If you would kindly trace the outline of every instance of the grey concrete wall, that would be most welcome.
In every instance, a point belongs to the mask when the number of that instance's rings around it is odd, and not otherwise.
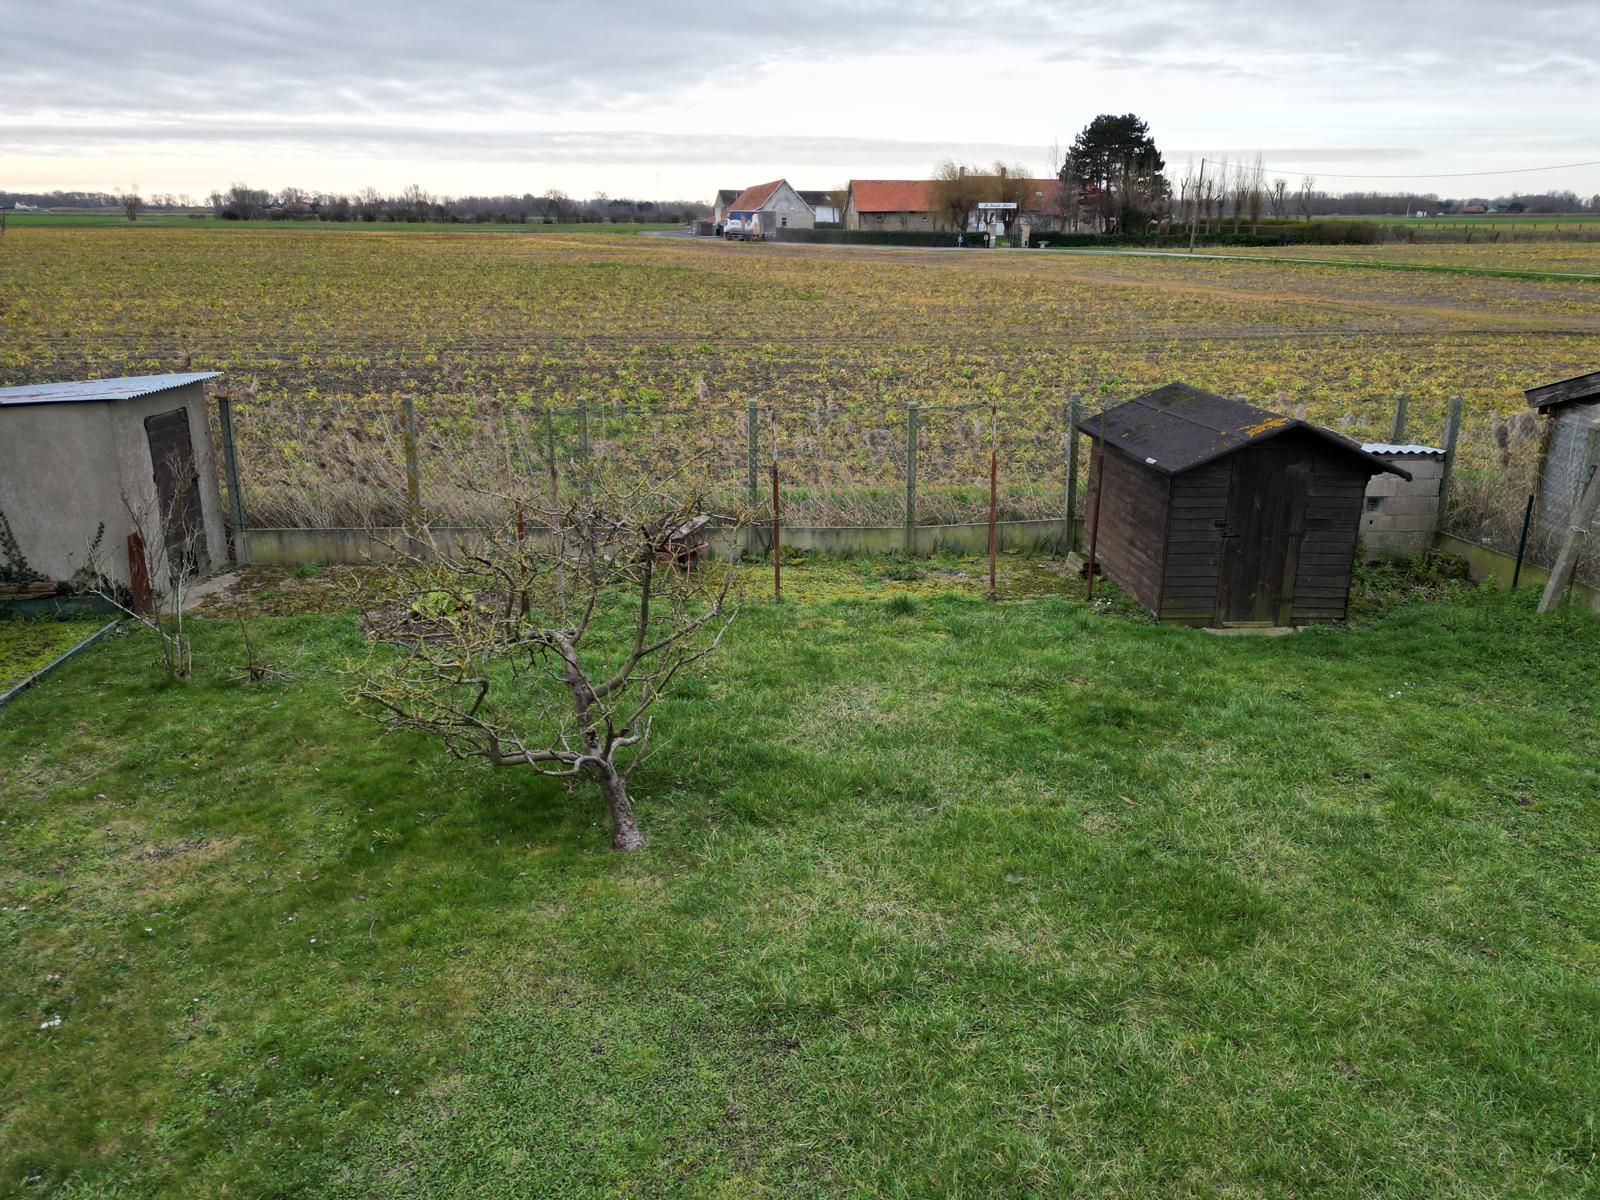
[[[52,579],[67,579],[86,564],[88,543],[101,520],[106,524],[103,544],[107,560],[124,559],[114,552],[124,544],[131,527],[121,501],[121,473],[110,442],[113,435],[106,402],[7,406],[0,409],[0,504],[29,567]]]
[[[1443,473],[1443,456],[1386,455],[1379,453],[1377,457],[1391,461],[1414,476],[1410,482],[1388,472],[1375,476],[1368,483],[1362,517],[1361,535],[1365,558],[1369,561],[1385,557],[1420,554],[1432,548],[1438,523],[1439,492]]]
[[[186,407],[200,485],[207,551],[214,567],[226,562],[227,549],[203,384],[197,384],[133,400],[0,407],[0,504],[31,567],[53,579],[66,579],[86,564],[88,543],[103,521],[102,559],[108,575],[118,582],[128,583],[126,542],[135,525],[127,510],[154,512],[155,499],[153,464],[143,423],[147,416]],[[165,570],[161,546],[149,547],[154,571]]]

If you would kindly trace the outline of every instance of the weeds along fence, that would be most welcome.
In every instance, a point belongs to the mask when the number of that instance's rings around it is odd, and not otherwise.
[[[586,470],[620,485],[693,475],[723,512],[745,514],[759,527],[772,522],[772,467],[777,466],[777,505],[784,528],[857,531],[839,544],[923,552],[962,542],[956,531],[982,525],[989,519],[991,454],[994,460],[996,521],[1026,532],[1031,544],[1062,547],[1085,516],[1088,440],[1076,431],[1083,420],[1123,398],[1065,396],[1053,404],[999,394],[960,402],[770,405],[755,399],[674,404],[577,401],[549,407],[482,397],[394,397],[384,403],[220,401],[219,460],[232,462],[225,485],[236,528],[250,530],[328,530],[352,533],[424,522],[436,527],[484,527],[509,518],[511,497],[558,497]],[[1544,423],[1525,411],[1503,416],[1467,405],[1453,419],[1447,402],[1372,396],[1349,401],[1331,427],[1358,442],[1419,443],[1451,448],[1437,529],[1508,554],[1518,553],[1529,496],[1539,492]],[[1545,480],[1525,546],[1529,562],[1549,564],[1580,486],[1578,471]],[[1580,562],[1579,578],[1600,583],[1600,552]]]
[[[397,395],[389,403],[220,401],[217,431],[221,461],[232,461],[225,492],[237,481],[237,522],[244,530],[391,528],[422,520],[437,527],[478,527],[506,520],[509,497],[559,495],[582,471],[616,485],[692,475],[724,510],[770,523],[772,466],[777,464],[779,509],[784,525],[825,529],[919,529],[987,522],[991,451],[996,463],[996,517],[1003,522],[1067,520],[1068,464],[1068,401],[1051,407],[1004,397],[967,404],[828,403],[774,406],[756,400],[678,404],[605,402],[546,407],[459,396],[408,399]]]

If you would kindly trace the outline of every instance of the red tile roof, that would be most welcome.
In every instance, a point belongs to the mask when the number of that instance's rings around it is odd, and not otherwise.
[[[772,195],[784,182],[782,179],[747,188],[725,207],[730,211],[757,211],[770,199]]]
[[[932,180],[851,180],[849,184],[856,211],[864,213],[885,212],[928,212],[932,206]],[[1054,201],[1060,180],[1053,178],[1027,180],[1027,188],[1021,207],[1025,210],[1034,210],[1048,206]]]
[[[928,212],[931,204],[931,180],[851,180],[849,184],[851,200],[857,212]]]

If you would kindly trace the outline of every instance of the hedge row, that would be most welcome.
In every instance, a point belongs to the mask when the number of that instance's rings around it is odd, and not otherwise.
[[[782,242],[933,247],[953,247],[960,244],[970,247],[983,245],[982,234],[939,231],[812,229],[781,228],[775,232],[775,240]]]
[[[1219,232],[1199,234],[1194,241],[1199,247],[1308,245],[1373,244],[1383,239],[1384,229],[1375,223],[1342,220],[1314,221],[1304,222],[1263,223],[1255,233],[1231,231],[1231,221]],[[1053,231],[1034,231],[1029,238],[1029,247],[1092,247],[1187,248],[1191,241],[1187,233],[1160,235],[1110,235]]]

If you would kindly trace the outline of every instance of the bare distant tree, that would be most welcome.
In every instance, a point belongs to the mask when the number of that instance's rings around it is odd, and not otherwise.
[[[979,202],[985,198],[981,173],[976,167],[947,158],[935,167],[930,188],[930,217],[937,223],[943,222],[951,229],[959,231],[967,229],[972,213]]]
[[[240,220],[251,220],[260,218],[267,205],[267,196],[265,192],[241,182],[231,184],[225,196],[223,215],[230,215]]]
[[[1304,175],[1297,193],[1297,206],[1298,214],[1305,220],[1310,221],[1316,179],[1311,175]]]
[[[127,191],[117,193],[117,200],[122,209],[127,220],[131,222],[136,220],[143,202],[138,192],[138,185],[134,184]]]
[[[1246,170],[1246,202],[1250,218],[1252,235],[1259,234],[1259,224],[1266,196],[1266,190],[1262,155],[1258,152],[1250,165]]]
[[[1018,163],[1008,164],[998,160],[992,166],[990,175],[983,180],[984,192],[983,199],[993,202],[1013,204],[1013,208],[997,210],[1002,221],[1004,234],[1008,239],[1013,236],[1029,193],[1029,173],[1026,167]]]
[[[1269,192],[1271,202],[1272,214],[1275,218],[1281,218],[1285,216],[1287,211],[1287,180],[1281,177],[1277,177],[1272,181]]]

